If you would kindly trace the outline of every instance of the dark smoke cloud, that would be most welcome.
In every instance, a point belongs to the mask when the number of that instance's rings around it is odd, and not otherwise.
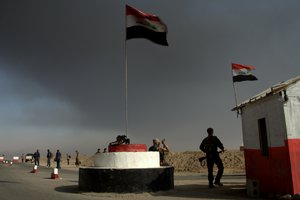
[[[43,1],[36,0],[22,1],[5,0],[0,2],[0,103],[2,127],[0,135],[19,134],[19,130],[24,130],[24,134],[39,135],[39,142],[54,132],[63,138],[70,134],[76,144],[85,138],[90,138],[92,148],[98,144],[104,145],[117,134],[124,134],[125,98],[124,86],[125,80],[125,53],[124,8],[126,3],[145,11],[159,15],[168,26],[168,35],[169,47],[163,47],[144,40],[131,40],[127,42],[128,70],[129,135],[135,142],[149,143],[152,137],[166,137],[174,150],[196,150],[208,126],[214,126],[227,147],[235,148],[242,143],[240,120],[229,110],[235,105],[232,87],[230,65],[233,62],[255,65],[257,69],[256,74],[260,81],[248,83],[242,83],[237,86],[238,100],[242,101],[276,83],[296,76],[300,71],[297,67],[299,60],[297,53],[299,49],[298,42],[300,38],[298,23],[300,18],[298,1],[236,1],[203,1],[191,0],[183,2],[166,0],[158,2],[140,1],[129,1],[125,2],[65,0]],[[98,133],[100,142],[93,140]],[[81,143],[80,149],[86,148],[86,144]]]

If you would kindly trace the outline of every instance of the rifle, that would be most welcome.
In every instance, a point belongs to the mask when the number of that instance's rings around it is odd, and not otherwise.
[[[199,160],[201,166],[204,167],[205,166],[205,162],[202,162],[208,157],[206,156],[202,156],[204,157],[200,157]]]
[[[197,160],[199,160],[201,166],[204,167],[205,166],[205,162],[204,162],[207,158],[207,156],[202,156],[204,157],[201,157]],[[223,152],[224,151],[218,151],[219,154]]]

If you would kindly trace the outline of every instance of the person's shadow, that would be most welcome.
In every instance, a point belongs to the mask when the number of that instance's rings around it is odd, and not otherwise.
[[[226,187],[226,182],[225,185],[221,187],[208,188],[208,186],[206,185],[194,184],[185,185],[181,185],[175,186],[173,190],[156,192],[157,193],[151,193],[152,196],[162,196],[175,197],[188,198],[219,199],[252,199],[249,197],[247,197],[245,185],[243,184],[231,184],[227,186]]]

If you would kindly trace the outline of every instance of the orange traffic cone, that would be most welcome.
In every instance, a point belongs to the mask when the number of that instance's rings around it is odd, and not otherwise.
[[[37,165],[34,165],[33,169],[32,169],[31,173],[36,173],[37,171]]]
[[[52,173],[51,174],[51,179],[58,179],[59,178],[58,169],[56,168],[54,168]]]

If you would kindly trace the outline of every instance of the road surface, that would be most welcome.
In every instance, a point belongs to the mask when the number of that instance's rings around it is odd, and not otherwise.
[[[175,185],[174,190],[151,193],[128,194],[108,193],[104,193],[82,192],[78,190],[78,169],[68,170],[61,169],[59,172],[60,179],[50,179],[53,168],[39,167],[37,173],[30,173],[33,168],[33,164],[13,164],[12,166],[4,164],[0,164],[0,199],[3,200],[83,200],[105,200],[109,199],[124,200],[140,199],[147,200],[168,200],[199,199],[214,199],[218,200],[231,199],[253,199],[246,196],[245,183],[245,176],[224,176],[222,181],[225,186],[209,189],[207,185],[207,179],[205,175],[193,174],[186,174],[174,175]]]

